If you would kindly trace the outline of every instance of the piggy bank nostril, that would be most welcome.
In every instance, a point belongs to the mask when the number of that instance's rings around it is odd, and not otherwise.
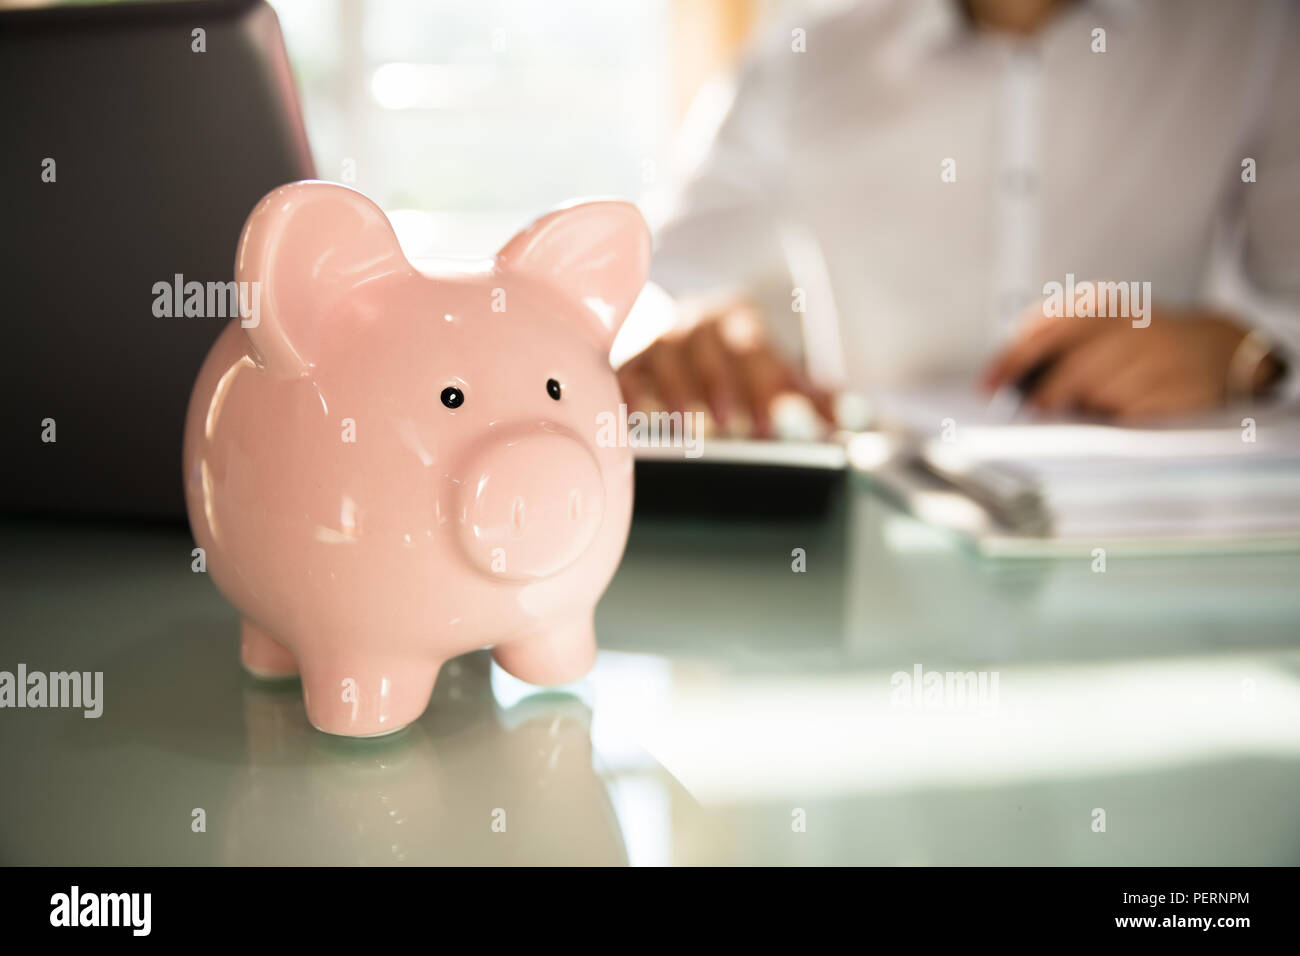
[[[525,504],[524,499],[520,496],[516,496],[513,501],[511,515],[512,526],[517,534],[522,534],[524,530],[526,517],[525,514]]]

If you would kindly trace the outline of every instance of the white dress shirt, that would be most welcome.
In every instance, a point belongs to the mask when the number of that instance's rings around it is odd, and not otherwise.
[[[1163,0],[1070,3],[1028,40],[972,29],[953,0],[873,0],[780,28],[750,56],[738,75],[734,98],[672,216],[659,231],[652,278],[676,298],[761,282],[792,267],[791,307],[802,298],[811,369],[821,378],[865,390],[971,373],[1005,342],[1013,319],[1042,297],[1044,283],[1080,279],[1149,282],[1156,305],[1227,304],[1244,325],[1262,330],[1294,369],[1300,352],[1300,8],[1286,0]],[[1255,182],[1242,181],[1245,161],[1253,160]],[[1215,270],[1227,248],[1231,268]]]

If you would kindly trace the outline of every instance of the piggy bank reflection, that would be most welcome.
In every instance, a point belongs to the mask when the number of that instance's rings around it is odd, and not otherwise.
[[[188,411],[182,454],[190,524],[216,586],[242,615],[241,658],[249,672],[270,678],[300,673],[308,720],[319,730],[352,737],[388,734],[414,721],[425,709],[441,665],[452,657],[489,645],[502,668],[530,684],[560,684],[581,677],[595,661],[593,609],[622,557],[632,511],[632,463],[629,449],[601,439],[621,398],[608,358],[611,343],[644,283],[650,259],[649,230],[633,205],[615,202],[582,203],[549,213],[512,239],[483,270],[437,278],[409,265],[382,210],[358,192],[332,183],[302,182],[276,189],[259,203],[245,225],[235,261],[243,314],[224,330],[200,370]]]
[[[488,688],[487,655],[471,654],[448,666],[428,714],[402,733],[379,741],[355,741],[315,734],[302,722],[302,705],[290,684],[265,683],[244,689],[247,758],[235,774],[232,798],[211,817],[220,863],[240,865],[532,865],[627,865],[628,857],[618,816],[600,772],[590,736],[592,710],[575,695],[549,692],[536,694],[507,708],[497,704]]]

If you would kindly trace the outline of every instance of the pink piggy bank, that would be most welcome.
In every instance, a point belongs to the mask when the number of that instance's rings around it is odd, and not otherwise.
[[[260,201],[245,225],[235,261],[243,312],[218,338],[199,373],[188,409],[183,460],[189,520],[214,582],[242,614],[241,661],[255,676],[280,677],[300,673],[308,719],[332,735],[373,736],[396,731],[422,715],[443,661],[489,645],[502,668],[528,683],[554,684],[577,680],[591,668],[596,651],[592,612],[623,554],[633,505],[630,450],[598,439],[621,399],[607,354],[649,271],[650,239],[644,220],[631,203],[593,202],[552,211],[512,239],[482,271],[446,277],[424,275],[408,263],[382,210],[358,192],[332,183],[300,182],[277,189]]]

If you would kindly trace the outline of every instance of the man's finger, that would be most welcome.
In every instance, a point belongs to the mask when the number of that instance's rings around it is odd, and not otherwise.
[[[793,366],[788,366],[789,374],[789,385],[792,390],[802,393],[810,400],[817,413],[829,424],[837,425],[833,398],[829,392],[814,385],[802,371]]]
[[[762,437],[771,437],[771,406],[773,398],[787,389],[788,370],[783,361],[765,347],[760,347],[741,354],[738,358],[740,371],[756,433]]]
[[[683,344],[672,339],[660,339],[643,353],[651,382],[656,395],[670,411],[685,412],[698,396],[694,380],[694,371],[690,368]]]
[[[725,429],[742,397],[743,386],[729,356],[716,323],[709,322],[698,325],[687,338],[687,349],[690,360],[693,364],[695,377],[701,388],[711,413],[720,428]]]
[[[1100,336],[1075,345],[1060,355],[1044,375],[1040,383],[1026,398],[1033,404],[1045,410],[1058,411],[1084,402],[1106,378],[1128,362],[1132,352],[1131,344],[1121,333]]]
[[[1146,360],[1136,355],[1129,363],[1115,369],[1103,379],[1095,384],[1086,398],[1088,408],[1113,416],[1125,414],[1129,409],[1139,406],[1145,398],[1165,389],[1174,380],[1175,368],[1163,361]]]
[[[1048,360],[1072,345],[1096,334],[1104,328],[1098,320],[1078,317],[1059,317],[1044,318],[1038,314],[1019,335],[989,366],[983,376],[984,387],[991,391],[1018,381],[1041,362]]]
[[[630,411],[645,410],[648,400],[648,391],[645,378],[645,367],[641,357],[637,356],[622,365],[617,371],[617,377],[624,403]]]
[[[1203,393],[1187,383],[1179,381],[1149,392],[1116,414],[1116,421],[1128,424],[1137,423],[1167,416],[1201,411],[1208,406]]]

